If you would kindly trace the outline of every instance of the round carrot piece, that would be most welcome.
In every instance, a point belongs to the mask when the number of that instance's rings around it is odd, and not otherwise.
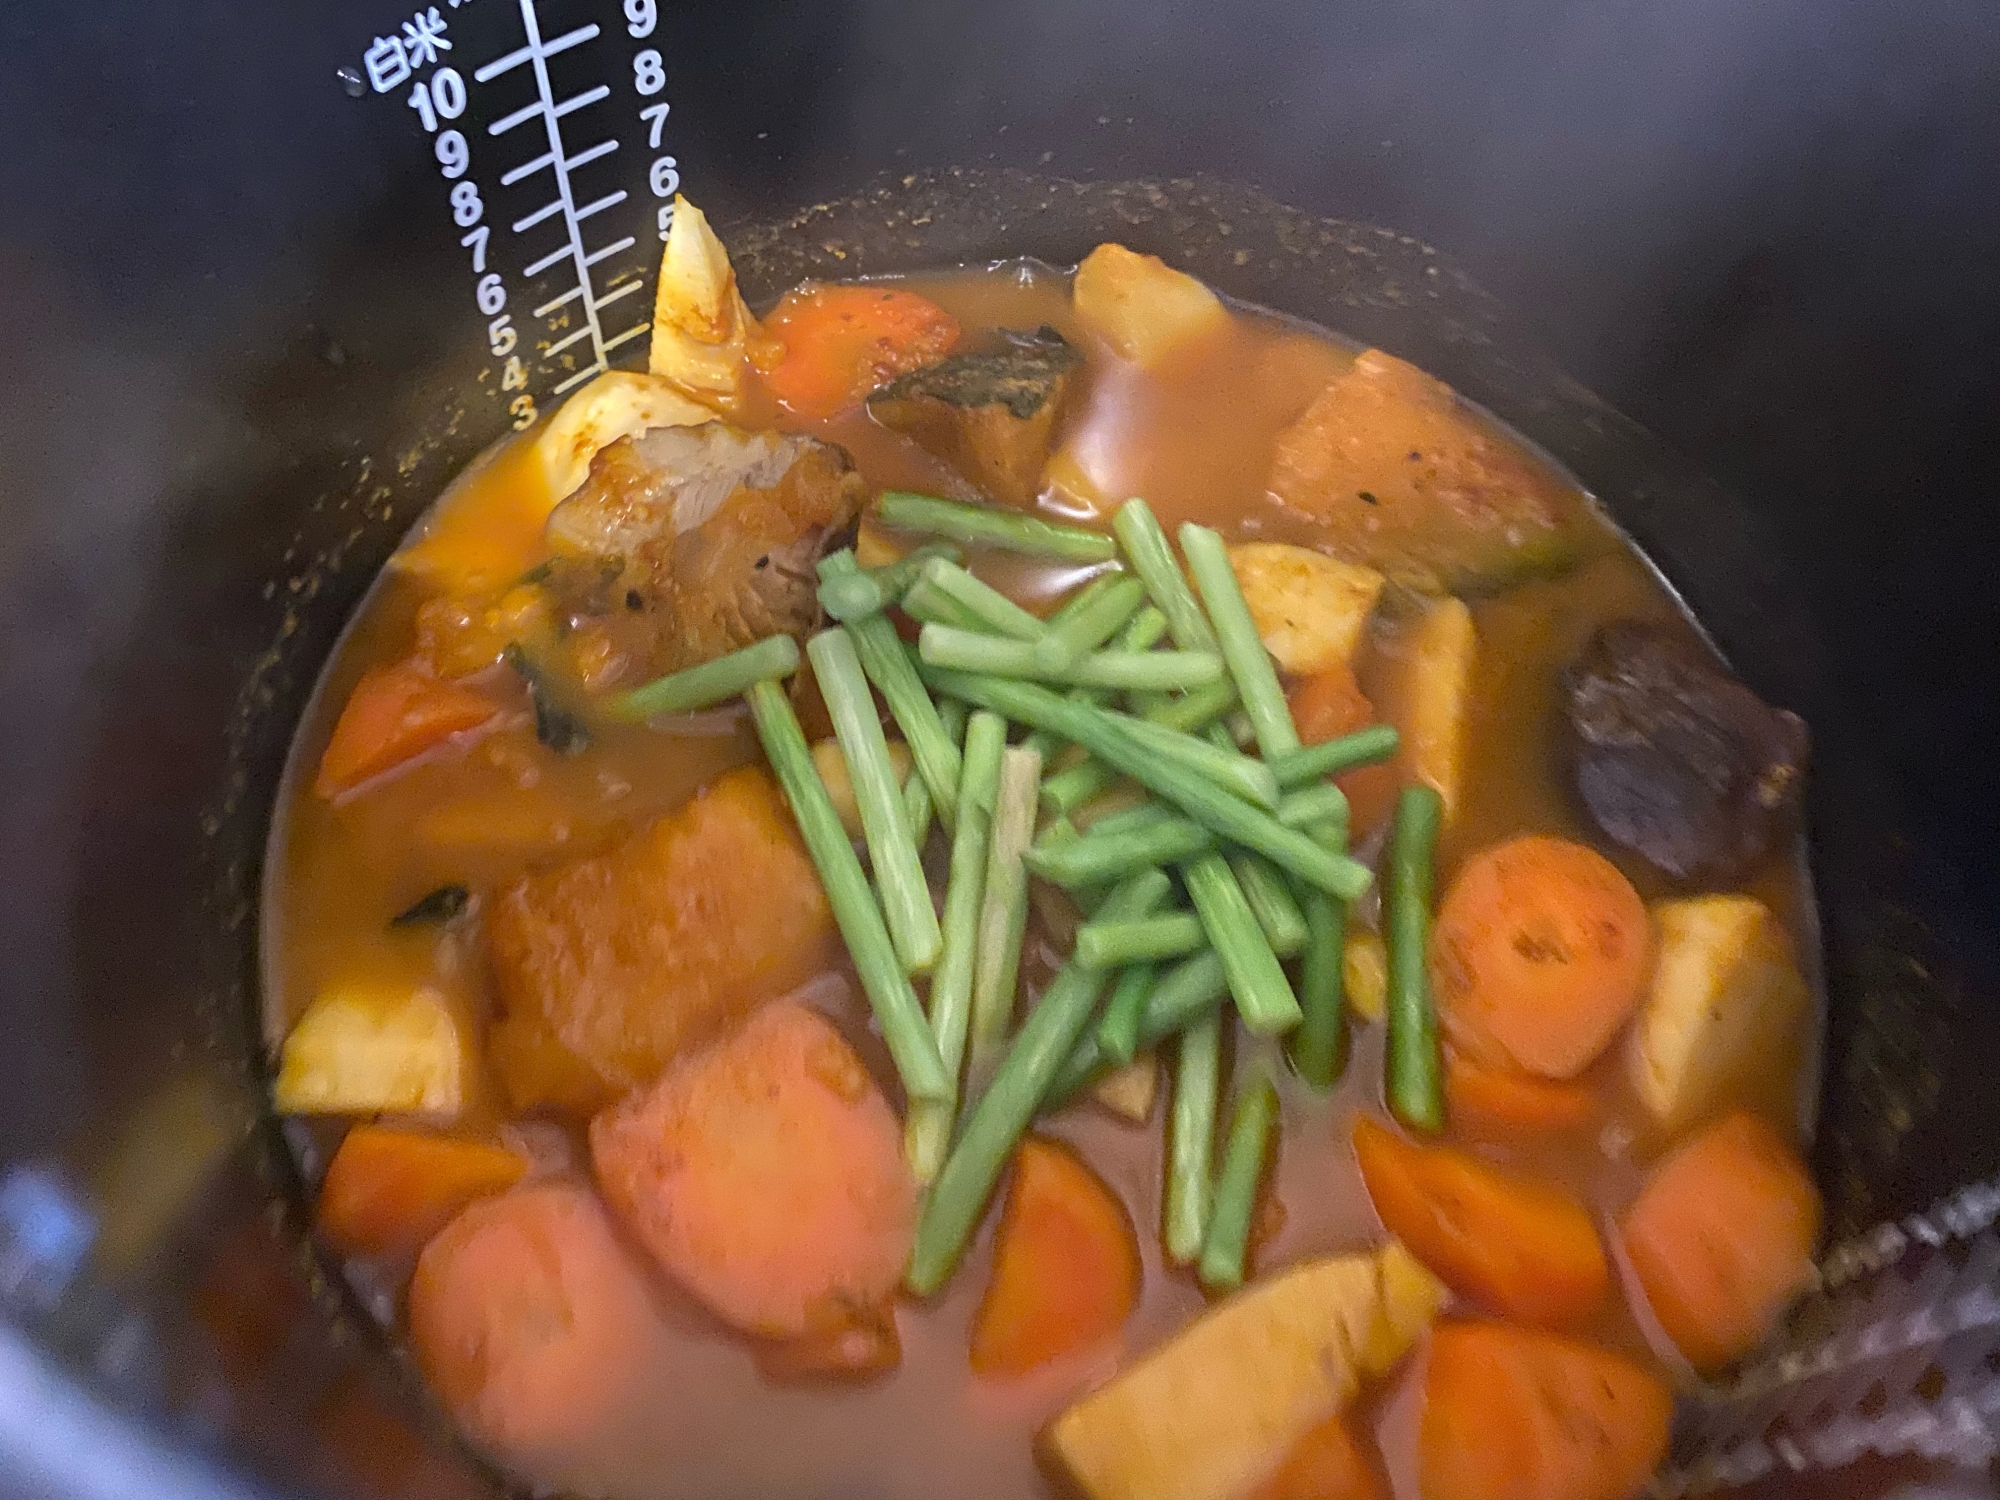
[[[1553,1134],[1586,1129],[1599,1118],[1599,1099],[1594,1091],[1581,1083],[1557,1081],[1480,1066],[1453,1049],[1447,1052],[1444,1085],[1448,1117],[1453,1125],[1487,1136],[1514,1134]]]
[[[1425,1369],[1423,1406],[1418,1437],[1418,1490],[1425,1500],[1632,1500],[1665,1454],[1670,1430],[1671,1395],[1663,1382],[1633,1361],[1587,1343],[1497,1323],[1445,1323],[1433,1332]]]
[[[1614,864],[1584,845],[1548,836],[1525,836],[1479,852],[1465,863],[1440,906],[1428,957],[1440,1016],[1454,1044],[1484,1066],[1558,1079],[1572,1078],[1601,1052],[1630,1015],[1641,994],[1650,955],[1648,920],[1639,894]]]
[[[976,1374],[1015,1377],[1061,1355],[1102,1342],[1116,1334],[1136,1304],[1142,1274],[1135,1232],[1123,1205],[1106,1184],[1065,1145],[1031,1137],[1018,1149],[995,1249],[993,1274],[973,1325],[969,1363]]]
[[[417,1360],[431,1384],[473,1439],[517,1461],[573,1443],[594,1431],[608,1405],[641,1376],[647,1329],[654,1315],[641,1274],[619,1244],[601,1204],[586,1186],[551,1180],[475,1202],[430,1242],[421,1254],[409,1291],[409,1323]]]
[[[1388,1490],[1346,1415],[1337,1412],[1312,1427],[1295,1442],[1276,1470],[1249,1493],[1245,1500],[1387,1500]]]
[[[1380,722],[1382,718],[1360,687],[1351,667],[1340,664],[1296,681],[1287,698],[1302,744],[1310,745],[1323,743]],[[1349,801],[1351,836],[1358,838],[1387,820],[1397,793],[1397,773],[1393,761],[1361,767],[1334,779]]]
[[[1359,1119],[1354,1128],[1355,1151],[1370,1197],[1386,1228],[1448,1286],[1496,1311],[1535,1323],[1567,1323],[1586,1318],[1603,1303],[1611,1278],[1600,1237],[1588,1212],[1570,1196],[1550,1186],[1509,1177],[1460,1150],[1415,1145],[1368,1119]]]
[[[349,1254],[385,1254],[415,1252],[472,1200],[510,1188],[524,1176],[528,1162],[518,1153],[490,1143],[397,1130],[364,1123],[350,1129],[330,1163],[322,1185],[316,1212],[317,1225],[332,1246]]]
[[[1711,1126],[1660,1162],[1619,1224],[1625,1249],[1653,1315],[1689,1362],[1703,1372],[1715,1371],[1750,1351],[1769,1333],[1789,1301],[1812,1280],[1811,1254],[1822,1222],[1819,1196],[1801,1161],[1768,1124],[1741,1111]]]
[[[434,677],[411,661],[369,668],[353,688],[324,750],[315,783],[318,796],[333,798],[442,743],[452,735],[478,728],[497,717],[500,705],[478,692]]]
[[[766,334],[784,344],[784,358],[765,376],[770,389],[785,407],[801,416],[825,418],[860,402],[883,383],[940,359],[959,341],[960,327],[953,317],[935,303],[915,293],[887,286],[816,284],[789,291],[763,323]]]
[[[916,1186],[904,1159],[900,1124],[860,1059],[825,1017],[795,1000],[766,1005],[734,1036],[671,1067],[656,1085],[594,1119],[589,1133],[594,1170],[609,1203],[671,1276],[724,1320],[739,1328],[771,1338],[796,1339],[852,1326],[887,1305],[909,1256],[916,1219]]]

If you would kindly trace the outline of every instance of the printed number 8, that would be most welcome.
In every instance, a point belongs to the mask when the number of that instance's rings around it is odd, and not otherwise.
[[[662,58],[659,51],[647,48],[634,57],[634,85],[639,95],[648,96],[661,92],[666,83]]]
[[[655,29],[657,18],[656,0],[624,0],[624,13],[627,19],[629,35],[636,39],[648,37]]]
[[[476,183],[469,181],[461,181],[451,191],[450,198],[455,222],[461,227],[468,228],[478,223],[483,215],[483,205]]]

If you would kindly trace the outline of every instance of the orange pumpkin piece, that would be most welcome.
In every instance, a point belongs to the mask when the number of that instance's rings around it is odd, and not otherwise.
[[[379,1255],[415,1252],[474,1199],[509,1189],[523,1177],[527,1163],[517,1152],[483,1142],[392,1129],[364,1123],[350,1128],[328,1167],[315,1211],[318,1227],[330,1244],[344,1253]]]
[[[501,706],[485,695],[436,678],[408,661],[367,670],[352,690],[323,753],[314,789],[321,798],[334,798],[444,742],[450,736],[478,728],[496,718]]]
[[[539,1453],[563,1450],[598,1431],[604,1414],[641,1380],[653,1310],[640,1269],[618,1241],[604,1208],[586,1185],[546,1180],[475,1202],[424,1248],[409,1289],[409,1326],[417,1360],[430,1384],[472,1438],[504,1457],[527,1464]]]
[[[940,359],[960,340],[958,321],[936,303],[912,292],[879,285],[818,285],[804,286],[787,293],[764,322],[765,334],[784,343],[784,357],[766,376],[767,385],[786,408],[804,417],[825,418],[862,401],[879,386]]]
[[[1321,744],[1383,720],[1347,665],[1340,664],[1298,680],[1287,697],[1302,744]],[[1349,801],[1351,834],[1356,840],[1387,820],[1399,788],[1394,760],[1355,769],[1334,779]]]
[[[976,1374],[1003,1378],[1021,1375],[1048,1361],[1113,1338],[1135,1307],[1142,1277],[1136,1235],[1123,1205],[1107,1185],[1066,1146],[1030,1136],[1018,1150],[996,1243],[992,1276],[972,1328],[970,1363]]]
[[[1388,1490],[1346,1415],[1337,1412],[1311,1428],[1298,1439],[1275,1471],[1247,1494],[1244,1500],[1388,1500]]]
[[[1557,1079],[1570,1079],[1599,1055],[1631,1014],[1641,995],[1650,957],[1650,930],[1642,900],[1625,876],[1604,857],[1583,845],[1550,836],[1524,836],[1484,850],[1467,860],[1442,901],[1433,931],[1428,959],[1441,1021],[1456,1046],[1481,1065]]]
[[[1534,1323],[1566,1323],[1586,1318],[1602,1304],[1610,1283],[1609,1267],[1600,1238],[1588,1212],[1570,1196],[1552,1187],[1509,1177],[1460,1150],[1414,1145],[1371,1120],[1356,1121],[1352,1142],[1374,1207],[1387,1229],[1448,1286],[1496,1311]]]
[[[1664,1383],[1633,1361],[1595,1346],[1552,1334],[1495,1323],[1469,1322],[1441,1324],[1432,1335],[1426,1366],[1418,1442],[1418,1491],[1425,1500],[1628,1500],[1637,1495],[1666,1453],[1672,1398]]]
[[[1447,1051],[1444,1085],[1448,1117],[1455,1127],[1464,1127],[1488,1137],[1518,1133],[1551,1134],[1583,1130],[1598,1121],[1600,1102],[1594,1090],[1577,1082],[1560,1082],[1481,1066],[1454,1050]]]
[[[489,1036],[489,1053],[515,1108],[552,1106],[577,1113],[591,1112],[654,1080],[674,1058],[813,976],[833,958],[835,935],[826,898],[774,780],[761,768],[745,767],[722,775],[683,806],[603,854],[529,874],[496,900],[486,929],[501,1015]]]
[[[735,1035],[675,1065],[652,1087],[596,1118],[589,1129],[593,1165],[606,1198],[637,1239],[678,1283],[730,1325],[767,1338],[793,1341],[853,1328],[887,1307],[910,1252],[916,1217],[916,1187],[903,1156],[901,1126],[860,1059],[826,1019],[798,1001],[783,1001],[763,1008]]]
[[[1660,1162],[1620,1223],[1625,1250],[1655,1319],[1693,1366],[1707,1374],[1750,1352],[1770,1332],[1786,1306],[1813,1279],[1812,1251],[1821,1227],[1821,1202],[1804,1165],[1768,1124],[1741,1111],[1714,1124]]]

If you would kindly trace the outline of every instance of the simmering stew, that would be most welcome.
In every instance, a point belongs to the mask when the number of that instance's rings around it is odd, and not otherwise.
[[[470,468],[411,534],[351,623],[297,738],[271,842],[264,924],[274,1095],[317,1191],[317,1230],[476,1448],[531,1486],[618,1498],[1087,1495],[1097,1500],[1627,1498],[1663,1457],[1674,1391],[1753,1352],[1809,1277],[1819,1202],[1799,1157],[1817,1036],[1812,912],[1796,824],[1806,731],[1730,678],[1655,574],[1573,481],[1419,368],[1215,294],[1156,259],[1101,245],[1073,271],[1014,262],[889,282],[803,285],[754,318],[705,219],[682,203],[665,253],[648,373],[608,373]]]

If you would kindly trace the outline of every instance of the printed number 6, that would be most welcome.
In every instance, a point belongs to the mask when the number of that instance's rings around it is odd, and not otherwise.
[[[490,316],[501,312],[506,305],[507,295],[499,273],[489,273],[479,280],[476,287],[477,304],[481,312]]]
[[[640,95],[649,96],[659,93],[664,87],[666,82],[662,57],[659,51],[645,48],[634,57],[634,87]]]

